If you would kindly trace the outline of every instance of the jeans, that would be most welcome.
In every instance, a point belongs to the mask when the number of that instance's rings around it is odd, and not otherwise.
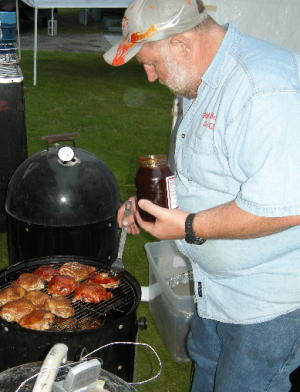
[[[300,366],[300,309],[299,309],[269,321],[257,324],[250,324],[244,325],[223,323],[207,319],[201,319],[196,313],[193,318],[187,344],[190,355],[194,362],[194,372],[191,392],[291,392],[291,384],[288,376]]]

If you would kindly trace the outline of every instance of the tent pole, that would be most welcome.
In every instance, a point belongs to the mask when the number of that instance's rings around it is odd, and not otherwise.
[[[33,79],[33,85],[36,86],[37,78],[37,25],[38,13],[38,9],[39,8],[35,7],[34,22],[34,60]]]
[[[21,58],[21,54],[20,39],[20,29],[19,12],[19,4],[18,0],[16,0],[16,12],[17,28],[17,38],[18,54],[18,59],[20,62]]]

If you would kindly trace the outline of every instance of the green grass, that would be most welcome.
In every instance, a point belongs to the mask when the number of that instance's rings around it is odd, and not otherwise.
[[[21,65],[24,78],[25,108],[29,155],[42,150],[46,147],[40,136],[70,132],[79,132],[80,136],[77,140],[76,145],[98,156],[110,167],[117,179],[120,189],[120,196],[122,200],[135,193],[134,178],[137,167],[137,158],[143,154],[167,152],[172,119],[171,115],[172,95],[160,84],[149,84],[141,67],[134,60],[122,68],[114,68],[105,64],[100,55],[88,53],[38,52],[38,83],[35,88],[32,84],[32,51],[23,51]],[[163,363],[162,375],[154,382],[137,387],[137,391],[189,392],[190,364],[175,363],[166,349],[157,331],[146,303],[140,303],[138,310],[138,317],[146,317],[148,321],[148,329],[138,333],[138,340],[152,345],[157,351]],[[144,249],[144,243],[156,240],[145,232],[138,236],[129,236],[125,247],[124,262],[127,270],[137,278],[141,285],[148,285],[148,263]],[[136,377],[139,380],[147,379],[155,374],[158,368],[154,355],[144,349],[139,348],[137,352]],[[0,268],[7,267],[7,254],[5,233],[0,238]]]

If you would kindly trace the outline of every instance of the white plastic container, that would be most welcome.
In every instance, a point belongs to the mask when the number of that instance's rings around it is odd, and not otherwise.
[[[177,287],[171,288],[168,282],[169,279],[180,274],[191,270],[189,260],[178,251],[174,241],[162,241],[158,242],[146,243],[145,248],[149,263],[149,307],[155,323],[163,341],[175,362],[187,362],[190,360],[186,350],[186,340],[189,328],[190,321],[195,309],[193,294],[193,281],[184,284],[180,283]]]

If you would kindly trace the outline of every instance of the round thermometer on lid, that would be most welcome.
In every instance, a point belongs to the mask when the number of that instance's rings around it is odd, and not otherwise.
[[[74,151],[71,147],[67,146],[63,147],[58,150],[58,158],[63,162],[69,162],[73,159],[75,155]]]

